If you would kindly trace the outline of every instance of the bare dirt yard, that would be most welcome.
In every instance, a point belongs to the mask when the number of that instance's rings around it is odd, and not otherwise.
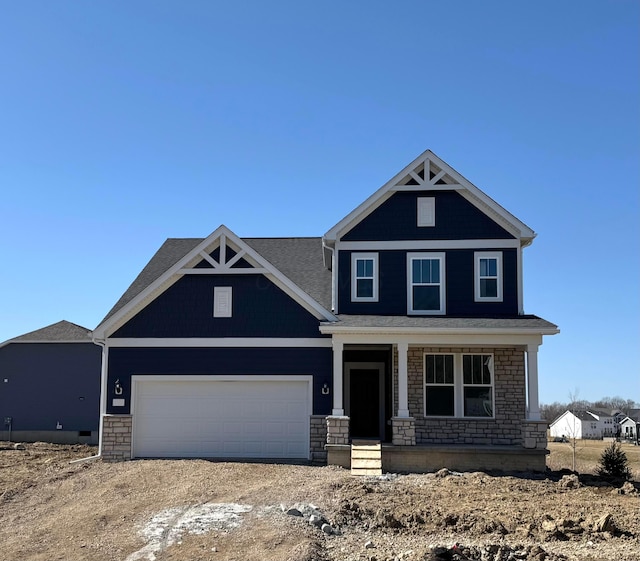
[[[100,460],[71,462],[95,454],[95,448],[34,443],[17,450],[10,443],[0,442],[0,560],[131,561],[223,560],[254,561],[412,561],[416,560],[545,561],[640,561],[640,447],[624,446],[634,472],[634,483],[610,485],[592,474],[604,444],[584,444],[577,450],[579,477],[558,470],[571,467],[572,453],[568,444],[550,443],[549,470],[546,474],[515,474],[455,473],[444,469],[435,474],[386,474],[381,477],[354,477],[342,468],[278,464],[214,462],[202,460],[143,460],[108,465]]]

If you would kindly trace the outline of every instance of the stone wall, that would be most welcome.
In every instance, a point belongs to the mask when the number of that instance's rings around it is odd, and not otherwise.
[[[103,430],[101,456],[104,461],[111,462],[131,460],[131,447],[132,419],[131,415],[103,415],[102,430]]]
[[[326,416],[322,415],[312,415],[310,418],[310,445],[311,459],[313,462],[326,463],[327,453],[325,449],[325,445],[327,441],[327,427]]]
[[[525,380],[525,364],[524,349],[520,348],[425,347],[410,345],[408,353],[408,376],[409,408],[410,414],[415,420],[416,440],[417,444],[474,444],[497,445],[522,445],[523,439],[521,424],[526,415]],[[495,417],[486,419],[436,418],[424,416],[424,389],[423,358],[425,353],[453,353],[494,354],[494,389]],[[394,361],[394,410],[397,411],[397,357]]]
[[[415,446],[416,442],[415,419],[411,418],[392,417],[392,444],[400,446]]]
[[[326,416],[327,434],[327,444],[332,445],[345,445],[349,444],[349,417],[345,416]]]
[[[523,448],[543,450],[547,448],[547,427],[548,425],[546,420],[521,420],[522,441]]]

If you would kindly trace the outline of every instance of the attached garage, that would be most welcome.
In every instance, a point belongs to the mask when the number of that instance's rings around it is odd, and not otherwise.
[[[166,457],[308,459],[310,452],[310,417],[312,410],[312,377],[308,376],[150,376],[136,375],[132,377],[132,456],[140,458]]]

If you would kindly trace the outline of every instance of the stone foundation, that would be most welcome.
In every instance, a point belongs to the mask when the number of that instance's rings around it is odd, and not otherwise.
[[[402,446],[415,446],[416,442],[415,419],[411,417],[408,418],[392,417],[392,441],[393,445]]]
[[[325,449],[325,445],[327,441],[327,425],[326,416],[322,415],[312,415],[310,418],[310,455],[312,462],[326,464],[327,457],[327,453]]]
[[[104,461],[113,462],[131,460],[131,454],[132,419],[131,415],[104,415],[102,421],[102,439],[101,456]]]
[[[349,445],[349,417],[345,416],[328,416],[326,418],[327,434],[326,443],[330,445]]]

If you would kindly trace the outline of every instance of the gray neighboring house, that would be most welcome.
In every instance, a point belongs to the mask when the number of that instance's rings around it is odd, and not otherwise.
[[[43,328],[0,343],[0,434],[0,439],[18,441],[41,441],[59,443],[98,443],[101,348],[92,342],[92,331],[67,321],[61,321]]]

